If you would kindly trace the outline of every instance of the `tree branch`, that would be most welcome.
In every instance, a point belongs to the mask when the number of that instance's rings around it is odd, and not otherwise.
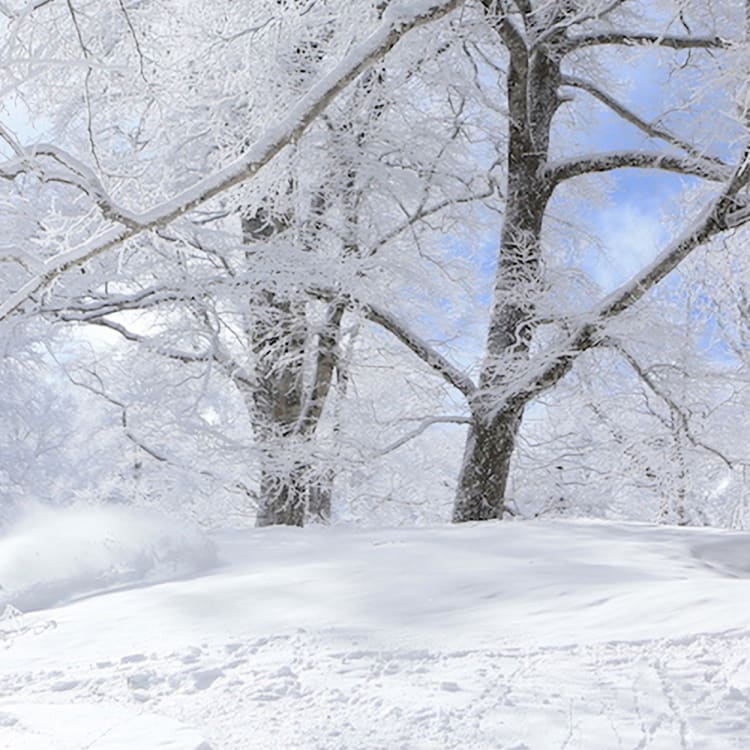
[[[566,17],[564,9],[561,18],[550,26],[534,40],[534,46],[538,46],[550,38],[555,36],[559,37],[562,31],[584,23],[590,20],[600,20],[626,2],[628,0],[612,0],[608,5],[600,8],[596,7],[591,10],[584,10],[572,16]]]
[[[377,453],[377,457],[382,457],[391,453],[398,449],[423,433],[430,427],[437,424],[454,424],[471,425],[473,422],[472,418],[467,416],[437,416],[424,419],[415,429],[404,435]]]
[[[590,82],[574,76],[564,75],[561,81],[561,85],[580,89],[595,98],[622,118],[652,138],[659,139],[683,151],[699,161],[704,161],[715,166],[721,166],[731,171],[731,166],[719,158],[705,155],[688,142],[666,129],[646,121],[620,102]]]
[[[98,318],[87,318],[84,322],[88,324],[100,326],[116,333],[129,342],[137,344],[162,357],[185,364],[194,364],[214,362],[229,379],[242,388],[254,387],[254,379],[224,350],[214,346],[203,352],[196,352],[167,348],[155,342],[148,337],[134,332],[121,324],[103,317]]]
[[[564,41],[561,47],[562,54],[567,54],[573,51],[587,47],[605,45],[642,46],[656,46],[669,48],[677,50],[694,49],[725,49],[729,47],[729,42],[717,36],[694,37],[671,35],[663,35],[642,33],[635,34],[619,31],[601,32],[568,36]]]
[[[750,145],[741,156],[740,166],[719,196],[709,205],[698,220],[670,245],[651,263],[609,295],[589,313],[583,317],[583,322],[571,327],[571,332],[558,346],[556,352],[547,352],[529,362],[525,372],[521,376],[521,382],[509,398],[525,403],[556,384],[571,368],[577,358],[588,349],[602,344],[604,324],[632,307],[651,289],[670,273],[698,247],[730,226],[729,221],[743,210],[737,196],[750,182]],[[750,220],[749,210],[743,221]]]
[[[605,153],[587,155],[559,161],[548,165],[544,174],[553,186],[569,179],[588,174],[606,172],[623,168],[656,169],[694,176],[716,182],[726,181],[731,175],[731,168],[716,164],[708,160],[649,151],[616,151]]]
[[[309,288],[308,293],[315,298],[327,301],[341,299],[347,306],[360,312],[369,320],[378,325],[390,333],[409,349],[415,355],[429,366],[448,383],[459,391],[468,399],[474,395],[477,389],[471,378],[434,349],[431,345],[409,330],[407,326],[390,313],[370,303],[364,303],[347,294],[340,294],[333,290],[318,288]]]
[[[85,322],[99,319],[107,315],[128,310],[145,310],[169,302],[176,302],[194,299],[195,293],[158,285],[153,286],[128,294],[92,295],[84,301],[72,301],[57,305],[45,304],[38,309],[41,314],[52,314],[66,322]]]
[[[16,311],[36,293],[45,288],[55,279],[68,270],[78,266],[138,235],[164,226],[233,187],[251,179],[283,149],[300,138],[327,107],[356,77],[391,50],[408,31],[437,20],[461,5],[464,0],[436,0],[432,3],[418,3],[413,10],[405,9],[402,3],[394,4],[386,11],[383,23],[368,37],[357,45],[297,102],[281,121],[273,126],[240,158],[214,175],[202,179],[182,193],[142,214],[132,214],[133,223],[113,227],[80,246],[61,252],[45,263],[45,272],[31,279],[0,305],[0,322]]]
[[[37,174],[43,181],[67,184],[79,190],[88,196],[100,210],[105,218],[134,229],[140,225],[137,215],[117,205],[107,193],[94,171],[66,151],[52,144],[40,143],[29,147],[15,147],[17,156],[0,165],[0,178],[11,180],[22,174],[29,173]],[[48,157],[60,166],[55,169],[46,168],[38,161],[38,157]],[[3,137],[8,142],[8,137]]]
[[[683,431],[688,440],[694,447],[702,448],[716,456],[730,469],[734,468],[735,463],[729,459],[719,450],[703,442],[694,436],[690,425],[689,418],[685,411],[670,395],[667,391],[660,387],[650,373],[642,368],[637,360],[618,342],[608,338],[603,340],[602,344],[616,350],[624,359],[644,384],[659,398],[665,403],[671,412],[677,416]]]

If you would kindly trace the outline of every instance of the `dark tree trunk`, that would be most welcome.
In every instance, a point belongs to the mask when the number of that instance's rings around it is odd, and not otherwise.
[[[345,308],[342,302],[334,302],[329,307],[315,343],[313,368],[305,383],[305,358],[312,339],[307,323],[307,300],[269,291],[261,291],[256,302],[257,314],[252,315],[247,329],[255,353],[254,384],[244,395],[257,437],[263,448],[263,462],[259,492],[258,526],[279,525],[304,525],[307,521],[328,522],[331,512],[333,476],[330,470],[316,468],[306,453],[320,421],[337,370],[339,337]],[[258,213],[243,220],[244,237],[248,243],[257,242],[284,230],[285,223]]]
[[[487,520],[502,517],[511,460],[519,425],[521,420],[523,407],[513,409],[508,409],[498,416],[483,423],[472,425],[469,431],[453,514],[453,522]]]
[[[452,520],[459,522],[502,518],[505,509],[506,491],[513,452],[528,397],[518,390],[518,380],[528,360],[529,347],[537,324],[536,305],[544,285],[541,260],[541,239],[543,219],[553,188],[543,172],[547,161],[552,120],[559,103],[557,91],[560,79],[559,62],[546,46],[530,51],[517,34],[506,26],[497,30],[507,37],[510,59],[507,81],[507,100],[510,124],[507,151],[507,169],[508,179],[505,216],[500,241],[498,263],[484,359],[479,378],[479,389],[472,405],[473,424],[468,435]]]
[[[300,481],[292,474],[282,477],[264,471],[260,486],[260,505],[256,519],[256,527],[263,527],[277,525],[303,526],[305,521],[308,488],[304,480]]]

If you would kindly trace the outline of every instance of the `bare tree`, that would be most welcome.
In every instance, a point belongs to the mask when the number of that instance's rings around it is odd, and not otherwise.
[[[618,99],[585,75],[600,48],[661,49],[698,58],[725,53],[729,45],[719,28],[708,29],[697,8],[674,6],[674,21],[683,25],[682,33],[650,32],[647,19],[629,15],[636,5],[626,2],[576,3],[484,2],[487,18],[507,51],[506,94],[508,125],[506,205],[486,348],[476,393],[471,396],[472,422],[454,512],[456,522],[503,516],[510,463],[523,413],[528,403],[562,379],[582,353],[605,342],[608,322],[627,311],[693,251],[711,237],[745,220],[744,194],[750,175],[745,147],[728,164],[661,124],[667,116],[652,121],[638,114],[633,105]],[[554,321],[554,339],[534,352],[535,338],[547,322],[536,310],[544,288],[544,230],[552,195],[571,179],[625,168],[667,170],[716,182],[717,194],[697,210],[693,224],[651,263],[578,319]],[[573,96],[592,96],[619,119],[643,132],[648,148],[564,156],[552,147],[554,123]],[[693,14],[699,17],[693,24],[709,33],[690,33]]]

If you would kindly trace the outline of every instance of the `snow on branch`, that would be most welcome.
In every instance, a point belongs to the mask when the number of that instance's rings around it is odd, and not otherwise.
[[[122,294],[92,295],[81,301],[74,301],[57,304],[46,304],[40,307],[38,311],[44,314],[54,314],[61,320],[68,322],[85,322],[99,318],[106,315],[127,310],[142,310],[154,307],[165,303],[184,301],[191,299],[195,296],[195,292],[187,291],[160,285],[147,287],[129,294]]]
[[[674,35],[663,35],[643,33],[631,33],[619,31],[572,35],[565,40],[562,50],[564,54],[586,47],[603,45],[654,46],[665,47],[677,50],[696,49],[726,49],[730,43],[726,40],[716,36],[693,37]]]
[[[86,194],[100,210],[105,218],[136,229],[139,223],[136,215],[117,205],[107,193],[94,171],[82,162],[64,150],[51,144],[40,143],[27,148],[14,145],[17,155],[13,158],[0,165],[0,178],[12,180],[22,174],[31,173],[38,175],[43,181],[67,184]],[[38,160],[43,156],[54,162],[55,166],[51,169]],[[4,138],[10,142],[8,136]]]
[[[602,90],[591,82],[575,76],[564,75],[560,85],[576,88],[584,91],[599,101],[626,121],[640,130],[651,138],[659,139],[685,152],[697,160],[717,166],[724,166],[728,171],[732,168],[718,157],[707,156],[691,144],[665,128],[645,120],[612,96]]]
[[[432,426],[440,424],[449,424],[470,425],[474,423],[471,417],[462,415],[452,416],[437,416],[424,419],[418,426],[379,451],[376,455],[383,457],[395,451],[420,435]]]
[[[678,420],[683,433],[688,440],[694,447],[703,449],[719,458],[729,469],[734,468],[735,463],[726,456],[718,449],[705,443],[695,436],[691,427],[689,416],[684,408],[676,402],[666,389],[661,386],[649,371],[643,368],[635,357],[620,343],[607,337],[601,344],[614,349],[619,353],[649,390],[666,404],[669,410]]]
[[[371,303],[364,303],[347,294],[340,294],[333,290],[318,288],[312,288],[307,290],[313,297],[330,302],[336,299],[341,299],[350,307],[360,312],[369,320],[389,332],[444,379],[448,383],[457,389],[468,399],[473,397],[477,389],[471,378],[448,360],[428,343],[412,331],[392,314]]]
[[[37,293],[66,271],[76,267],[142,233],[163,227],[213,198],[252,178],[287,146],[298,140],[342,90],[372,64],[389,52],[408,31],[439,19],[462,4],[464,0],[431,0],[414,3],[399,3],[390,8],[380,26],[367,38],[353,47],[346,56],[315,84],[281,120],[269,129],[237,160],[215,174],[200,180],[191,187],[167,201],[141,214],[132,213],[115,219],[118,224],[81,245],[59,253],[46,262],[44,271],[31,279],[0,305],[0,321],[6,319]]]
[[[750,146],[739,161],[742,165],[719,196],[707,209],[694,225],[666,249],[650,264],[606,298],[594,313],[594,317],[602,321],[622,313],[643,297],[645,293],[667,276],[674,269],[695,249],[720,232],[739,225],[750,218],[750,213],[746,208],[746,202],[738,197],[738,193],[747,187],[750,180]]]
[[[726,181],[732,174],[730,168],[707,159],[700,159],[650,151],[633,150],[631,151],[616,151],[575,157],[550,164],[545,171],[547,177],[553,185],[572,178],[588,174],[605,172],[623,168],[640,168],[657,169],[695,176],[718,182]]]
[[[214,362],[229,379],[242,387],[252,387],[254,383],[253,377],[238,364],[225,349],[214,344],[207,350],[203,352],[194,352],[164,346],[150,337],[134,332],[122,324],[111,320],[105,317],[87,318],[86,323],[106,328],[116,333],[129,342],[136,344],[161,357],[186,364],[196,364]]]
[[[568,373],[579,356],[587,350],[603,345],[606,341],[605,326],[606,322],[628,310],[670,273],[697,248],[719,233],[750,219],[750,211],[739,195],[750,183],[750,145],[740,158],[740,165],[719,196],[707,206],[700,217],[679,237],[662,251],[653,262],[645,267],[608,296],[592,310],[580,318],[580,322],[570,327],[570,333],[552,350],[532,359],[513,391],[512,397],[528,401],[553,386]]]

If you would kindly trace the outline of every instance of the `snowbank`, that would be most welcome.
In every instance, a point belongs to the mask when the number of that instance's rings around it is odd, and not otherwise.
[[[0,536],[0,613],[9,604],[23,611],[38,610],[98,592],[126,586],[170,580],[199,572],[213,565],[216,559],[213,544],[196,528],[166,518],[154,512],[120,506],[79,506],[61,508],[36,506],[21,517]]]

